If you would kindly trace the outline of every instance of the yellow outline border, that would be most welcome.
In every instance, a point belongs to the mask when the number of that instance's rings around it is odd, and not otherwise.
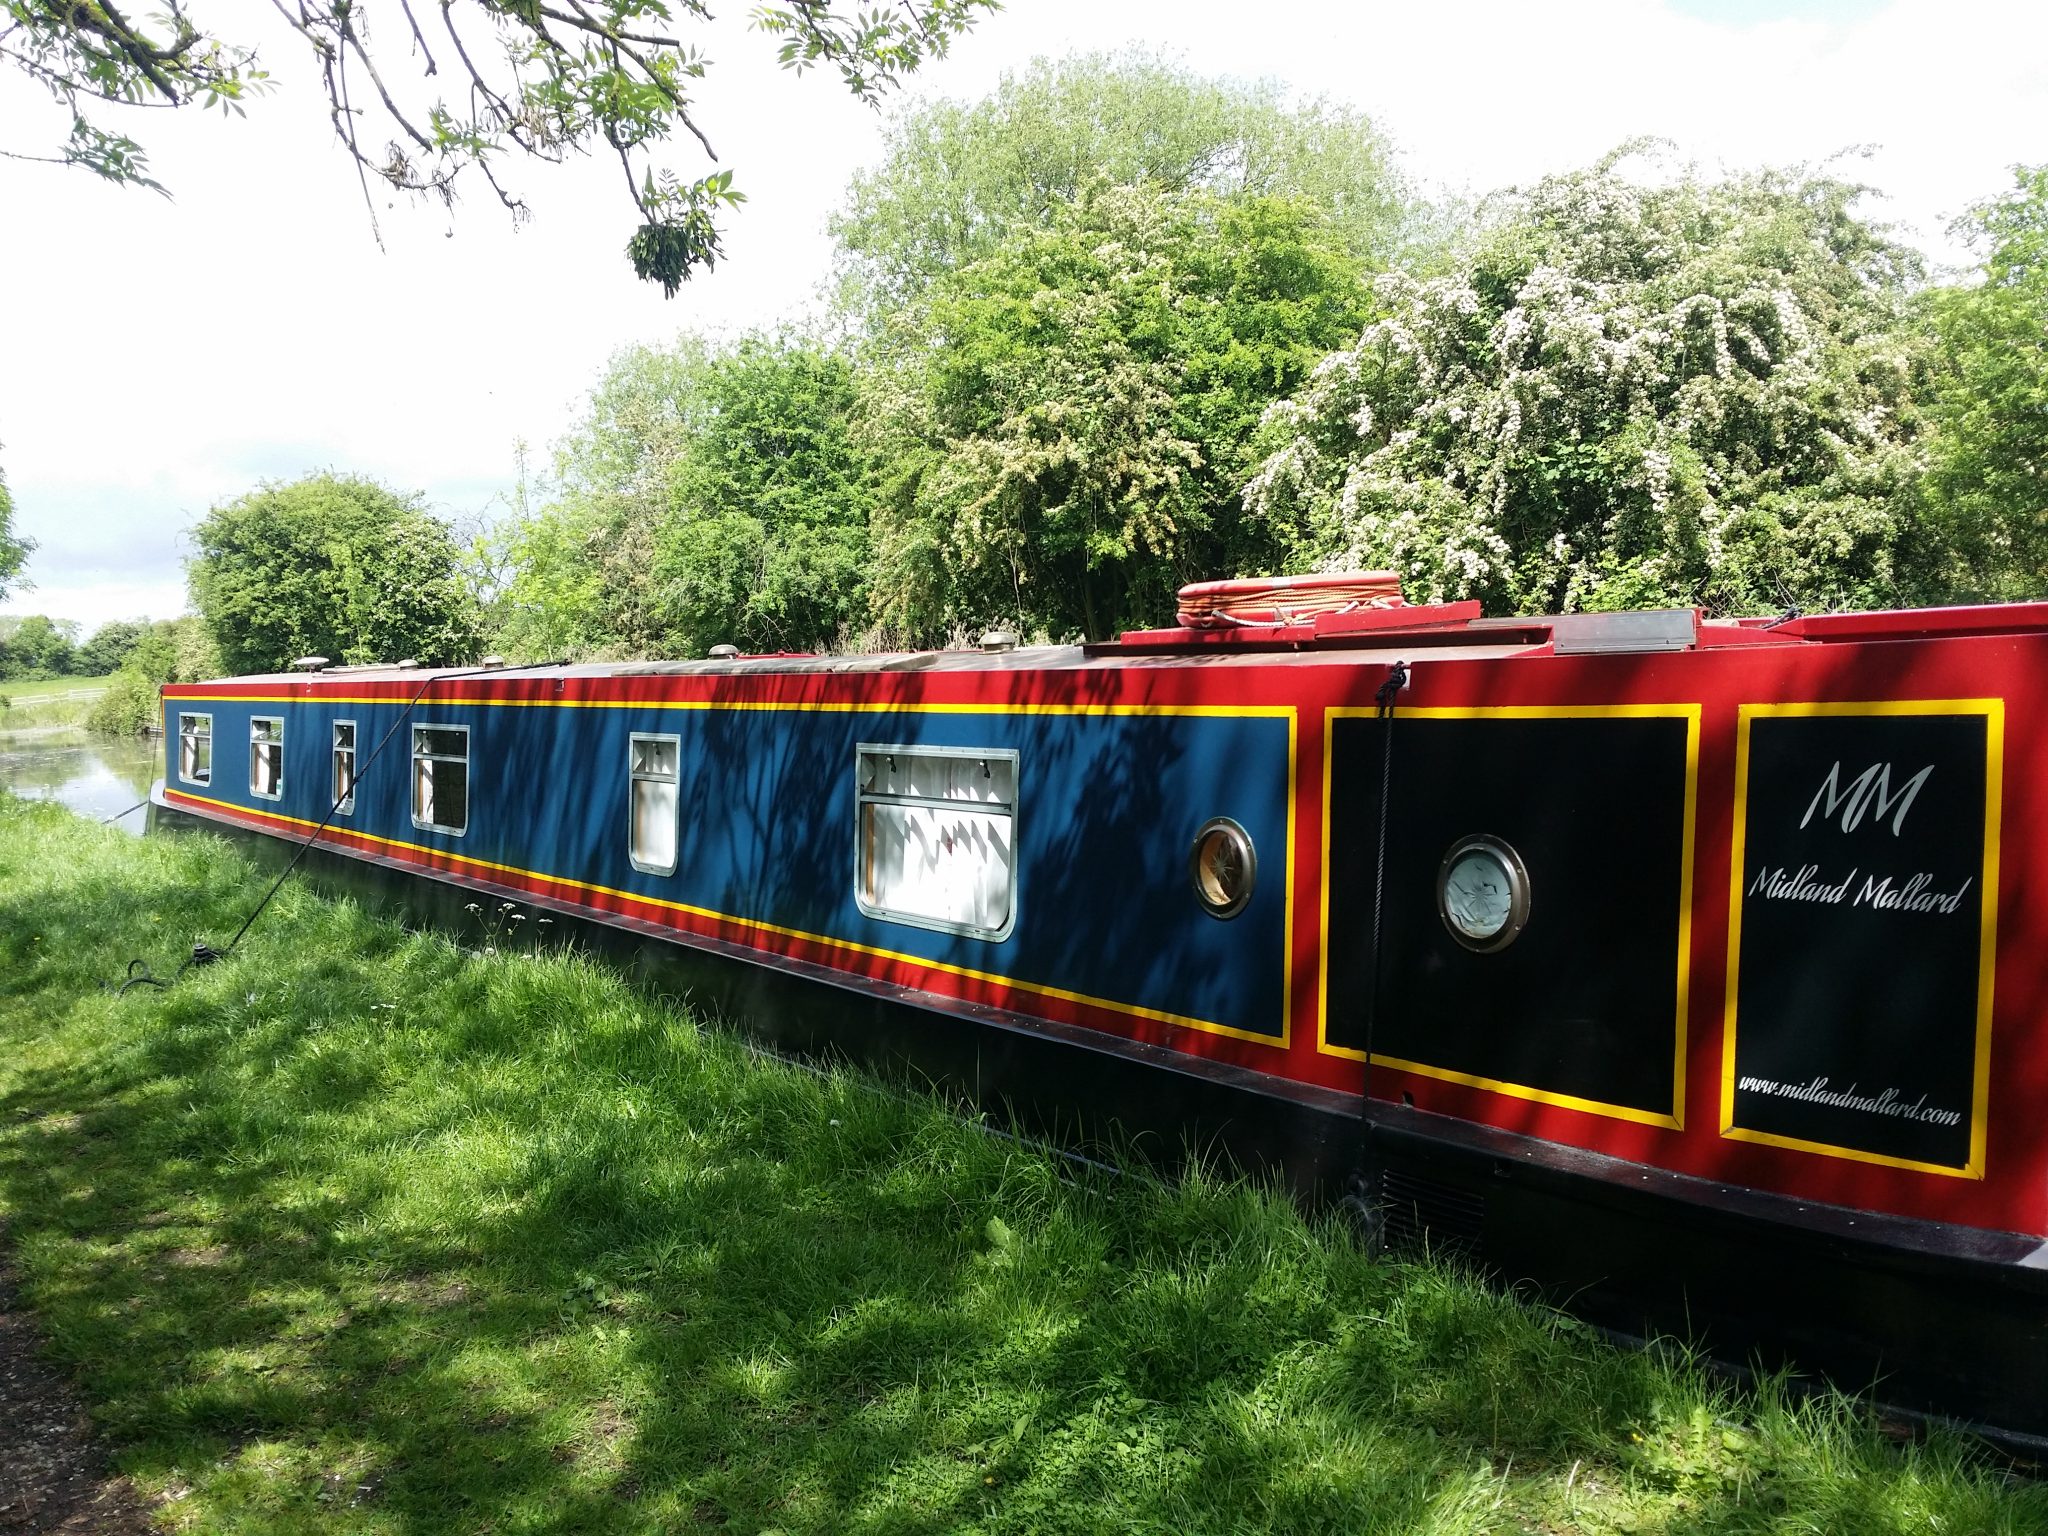
[[[1702,708],[1699,703],[1591,705],[1522,705],[1406,708],[1396,711],[1400,719],[1471,719],[1673,718],[1686,720],[1686,764],[1677,937],[1672,1112],[1662,1114],[1483,1077],[1376,1053],[1371,1058],[1376,1064],[1531,1101],[1665,1129],[1683,1130],[1684,1123],[1691,970],[1697,807]],[[1339,718],[1375,716],[1377,709],[1370,706],[1327,707],[1323,727],[1321,935],[1317,1019],[1318,1053],[1364,1062],[1365,1051],[1332,1045],[1328,1038],[1329,904],[1331,860],[1330,829],[1332,794],[1333,722]]]
[[[1731,850],[1728,958],[1722,1045],[1720,1136],[1729,1139],[1949,1177],[1983,1179],[1985,1174],[2002,806],[2005,701],[2000,697],[1847,702],[1755,703],[1738,705]],[[1986,723],[1986,793],[1981,905],[1977,1033],[1973,1080],[1972,1125],[1969,1159],[1963,1167],[1925,1162],[1738,1127],[1734,1123],[1739,964],[1747,822],[1751,721],[1759,716],[1792,717],[1828,715],[1982,715]]]
[[[833,700],[726,700],[650,698],[615,699],[434,697],[432,692],[415,702],[409,695],[385,696],[330,695],[316,692],[247,694],[206,693],[178,694],[164,691],[165,700],[259,704],[277,702],[304,704],[316,700],[330,704],[427,705],[474,707],[762,711],[806,711],[836,713],[1027,714],[1131,716],[1162,715],[1231,718],[1274,718],[1299,715],[1295,705],[1184,705],[1141,703],[1090,703],[1086,704],[925,702],[887,703]],[[850,674],[818,674],[837,677]]]
[[[1009,703],[968,704],[786,701],[477,699],[442,698],[416,702],[471,707],[595,707],[649,709],[721,709],[888,713],[1185,716],[1201,718],[1286,719],[1287,727],[1281,1032],[1276,1036],[1099,997],[671,901],[471,857],[344,827],[350,835],[382,846],[431,854],[472,866],[651,905],[840,950],[856,953],[1284,1051],[1293,1045],[1297,850],[1299,709],[1293,705],[1023,704]],[[251,703],[409,704],[409,698],[366,698],[322,694],[167,694],[165,700]],[[166,784],[167,794],[245,815],[266,816],[310,829],[319,824],[189,793]]]

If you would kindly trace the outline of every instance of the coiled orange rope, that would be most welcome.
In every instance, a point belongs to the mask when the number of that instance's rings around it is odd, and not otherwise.
[[[1199,583],[1181,587],[1177,597],[1177,622],[1182,628],[1201,629],[1274,626],[1301,622],[1325,614],[1402,605],[1398,574],[1391,572],[1363,572],[1244,579]]]

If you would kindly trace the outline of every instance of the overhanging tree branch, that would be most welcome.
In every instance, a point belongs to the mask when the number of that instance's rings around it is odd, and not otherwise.
[[[431,50],[413,13],[409,0],[398,0],[412,32],[414,39],[426,61],[424,74],[431,77],[438,74],[438,69]]]
[[[452,100],[439,93],[440,67],[412,0],[272,0],[275,11],[312,53],[337,139],[352,160],[381,246],[369,176],[408,193],[452,203],[463,174],[473,168],[516,220],[530,215],[498,163],[509,149],[549,161],[608,148],[621,159],[639,226],[627,250],[638,272],[669,291],[721,255],[717,216],[743,199],[725,170],[691,180],[659,161],[662,145],[682,130],[715,165],[713,141],[694,116],[686,81],[703,77],[708,66],[688,35],[691,23],[711,20],[706,0],[439,0],[443,26],[461,66],[462,87]],[[84,165],[110,180],[151,186],[138,144],[91,124],[81,109],[89,105],[177,107],[198,102],[240,112],[243,99],[268,88],[253,46],[230,43],[195,26],[178,0],[144,28],[107,0],[0,0],[0,69],[12,67],[48,90],[74,116],[70,141],[61,155],[5,150],[8,158]],[[950,43],[1000,0],[869,0],[868,9],[841,11],[834,0],[795,0],[751,9],[755,29],[780,39],[779,60],[798,74],[819,61],[835,64],[849,90],[869,102]],[[402,17],[416,62],[413,76],[378,55],[372,12],[379,4]],[[370,79],[375,99],[355,102],[349,79],[351,63]],[[391,135],[380,152],[364,144],[379,120]],[[480,27],[494,48],[474,46]]]

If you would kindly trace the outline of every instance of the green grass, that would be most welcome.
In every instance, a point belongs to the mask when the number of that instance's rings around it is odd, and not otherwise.
[[[102,691],[110,682],[110,676],[80,677],[67,676],[48,679],[4,681],[0,683],[0,693],[17,703],[38,699],[46,699],[78,691]]]
[[[1723,1388],[1678,1353],[1618,1353],[1563,1320],[1423,1261],[1379,1262],[1269,1192],[1205,1175],[1171,1185],[1088,1174],[853,1074],[818,1076],[762,1057],[574,955],[479,954],[288,886],[233,960],[118,1000],[97,985],[140,953],[164,969],[198,937],[225,940],[264,883],[241,854],[210,836],[132,842],[47,807],[0,799],[0,1215],[50,1346],[77,1375],[118,1461],[173,1526],[209,1532],[1260,1532],[2037,1532],[2048,1528],[2048,1489],[2011,1480],[1952,1439],[1895,1446],[1850,1401]]]
[[[111,682],[111,677],[103,677],[63,677],[45,680],[0,682],[0,730],[82,724]]]

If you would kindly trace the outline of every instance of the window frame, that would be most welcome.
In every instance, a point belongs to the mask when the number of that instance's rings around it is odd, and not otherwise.
[[[408,798],[412,827],[453,836],[466,835],[472,802],[471,747],[471,729],[469,724],[418,722],[411,726],[411,775]],[[465,778],[464,821],[459,825],[423,820],[419,813],[419,766],[422,761],[437,762],[461,762]],[[419,746],[419,734],[425,731],[459,731],[463,736],[464,749],[459,757],[446,753],[423,753]]]
[[[183,783],[210,787],[212,766],[213,712],[181,711],[177,713],[178,728],[177,733],[178,746],[177,779]],[[188,720],[204,722],[204,730],[191,733],[195,740],[203,736],[207,743],[207,765],[204,776],[189,776],[185,771],[184,744],[187,738],[185,724]]]
[[[965,747],[929,744],[858,742],[854,750],[855,818],[853,832],[853,890],[858,911],[873,919],[997,943],[1007,941],[1017,922],[1019,859],[1018,830],[1021,819],[1021,753],[1015,748]],[[1006,812],[1009,820],[1010,851],[1004,922],[997,929],[899,911],[868,900],[865,876],[865,810],[869,804],[907,806],[955,811]],[[861,789],[860,769],[863,756],[873,753],[981,762],[1002,761],[1009,763],[1012,797],[1008,803],[869,793]]]
[[[283,795],[285,772],[284,748],[285,722],[282,716],[251,715],[250,720],[249,792],[252,797],[278,801]],[[272,790],[259,789],[257,767],[260,752],[268,746],[276,749],[276,770]],[[273,742],[258,736],[258,728],[266,723],[276,726],[276,736]]]
[[[629,731],[628,750],[628,791],[626,805],[627,833],[627,850],[631,867],[637,871],[659,876],[672,876],[680,863],[680,800],[681,766],[680,735],[676,733],[647,731]],[[636,785],[641,782],[672,783],[676,788],[671,845],[675,855],[666,866],[642,861],[635,846],[634,836],[637,826],[635,811]],[[634,748],[642,742],[671,744],[675,749],[676,771],[673,778],[641,773],[634,768]]]
[[[335,718],[330,721],[330,815],[353,815],[356,802],[359,728],[357,720],[346,718]],[[332,795],[333,773],[344,750],[348,754],[349,764],[348,779],[349,791],[346,797],[337,800]],[[345,726],[351,731],[349,747],[343,748],[338,742],[339,729]]]

